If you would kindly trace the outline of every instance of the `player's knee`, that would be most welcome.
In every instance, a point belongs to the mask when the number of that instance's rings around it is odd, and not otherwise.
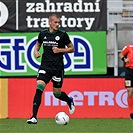
[[[62,86],[62,82],[53,82],[53,87],[56,88],[61,88]]]
[[[53,94],[56,98],[60,97],[61,93],[62,92],[54,92]]]
[[[37,84],[37,89],[42,91],[43,92],[45,87],[43,87],[45,86],[41,84]]]

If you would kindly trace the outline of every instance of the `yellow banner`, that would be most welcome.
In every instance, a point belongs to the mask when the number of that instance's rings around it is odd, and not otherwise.
[[[5,79],[0,79],[0,118],[7,118],[8,116],[8,79],[3,78]]]

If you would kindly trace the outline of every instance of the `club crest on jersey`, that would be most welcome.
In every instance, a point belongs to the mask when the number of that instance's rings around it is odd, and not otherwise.
[[[47,39],[46,35],[44,38],[45,39]]]
[[[55,38],[56,41],[60,40],[60,38],[61,37],[57,36]]]
[[[129,86],[130,88],[131,84],[131,80],[125,80],[126,87],[127,86]]]

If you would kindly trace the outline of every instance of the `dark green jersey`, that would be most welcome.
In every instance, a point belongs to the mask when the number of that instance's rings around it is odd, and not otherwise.
[[[71,43],[70,39],[68,35],[65,31],[60,30],[60,29],[52,33],[49,32],[49,29],[46,29],[42,31],[39,34],[38,38],[38,42],[43,45],[43,53],[42,57],[41,64],[40,68],[42,69],[51,70],[59,70],[64,69],[63,56],[64,53],[54,53],[52,49],[53,46],[55,46],[59,48],[64,48]]]

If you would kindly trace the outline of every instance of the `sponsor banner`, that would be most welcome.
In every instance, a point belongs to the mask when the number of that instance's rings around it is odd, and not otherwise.
[[[72,42],[73,43],[75,48],[75,52],[73,53],[66,54],[64,55],[64,59],[65,75],[85,75],[102,74],[106,74],[106,33],[101,31],[102,32],[68,32],[69,35]],[[38,33],[36,32],[31,33],[27,32],[28,33],[1,33],[0,42],[1,55],[0,58],[0,72],[1,70],[0,76],[36,76],[40,64],[41,58],[37,59],[34,56],[34,47],[37,40]],[[42,49],[39,51],[42,52]]]
[[[4,78],[2,79],[0,79],[0,118],[7,118],[8,116],[8,79]]]
[[[22,32],[29,31],[39,31],[43,28],[48,26],[48,19],[49,15],[54,13],[58,14],[61,18],[61,27],[65,28],[68,31],[106,31],[107,27],[107,1],[105,0],[66,0],[68,1],[60,0],[37,0],[39,1],[34,0],[30,1],[24,0],[1,0],[2,8],[3,9],[0,9],[1,13],[1,19],[5,21],[1,24],[1,32],[9,32],[24,31]]]
[[[16,27],[16,16],[15,18],[16,14],[16,4],[15,0],[9,0],[11,1],[7,0],[1,0],[0,3],[0,32],[4,32],[7,31],[7,32],[11,31],[15,31]]]
[[[42,100],[41,105],[39,109],[38,116],[38,118],[54,118],[57,112],[61,111],[65,111],[70,117],[71,118],[129,118],[129,115],[127,101],[127,91],[124,87],[124,78],[66,78],[65,77],[63,86],[62,91],[64,91],[70,96],[74,98],[75,105],[76,109],[74,114],[72,115],[69,114],[68,107],[66,103],[54,98],[52,90],[52,82],[49,83],[46,87],[44,92],[42,96]],[[32,115],[32,107],[33,99],[36,88],[36,79],[23,78],[17,79],[19,78],[10,78],[8,84],[8,117],[11,118],[30,118],[28,117]]]

